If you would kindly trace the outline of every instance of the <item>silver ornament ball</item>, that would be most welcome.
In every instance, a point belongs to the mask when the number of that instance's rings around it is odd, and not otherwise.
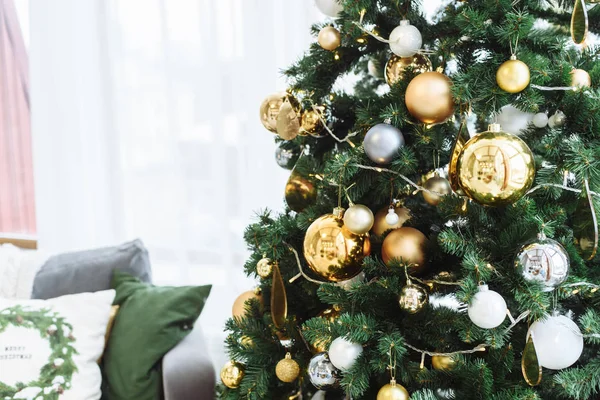
[[[294,166],[299,157],[300,153],[298,149],[293,149],[283,148],[281,143],[275,150],[275,156],[277,164],[281,167],[286,169],[291,170]]]
[[[567,252],[560,243],[541,234],[539,234],[537,239],[523,245],[519,251],[515,261],[515,266],[517,267],[524,279],[530,282],[538,282],[542,284],[545,291],[551,291],[566,280],[569,272],[570,262]]]
[[[399,129],[387,123],[380,123],[370,128],[364,139],[363,144],[365,152],[372,161],[378,164],[388,164],[397,156],[399,149],[403,147],[405,143],[404,137]]]
[[[341,376],[341,371],[334,367],[330,360],[327,352],[323,352],[317,354],[311,358],[308,368],[308,375],[311,382],[316,389],[323,390],[330,390],[339,387]]]
[[[374,216],[372,211],[367,207],[363,205],[359,204],[354,204],[347,209],[344,214],[344,224],[347,229],[351,232],[355,234],[361,235],[369,232],[373,225],[374,221]]]

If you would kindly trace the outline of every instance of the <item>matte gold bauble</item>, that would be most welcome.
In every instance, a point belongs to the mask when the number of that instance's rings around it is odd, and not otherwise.
[[[393,378],[390,383],[382,387],[379,391],[377,395],[377,400],[409,400],[410,396],[407,390],[401,385],[397,384]]]
[[[497,70],[496,79],[498,86],[503,90],[509,93],[518,93],[525,89],[529,85],[530,79],[530,71],[528,66],[523,62],[519,60],[513,55],[510,60],[504,62]]]
[[[285,188],[285,199],[288,206],[292,211],[300,212],[315,202],[317,197],[317,190],[313,183],[296,172],[292,172]]]
[[[386,221],[386,217],[388,214],[389,207],[385,207],[381,209],[375,214],[374,219],[374,223],[370,233],[377,236],[382,236],[385,232],[402,227],[403,224],[411,218],[410,210],[401,205],[399,205],[393,209],[399,218],[398,222],[392,225]]]
[[[425,72],[412,79],[407,88],[405,95],[405,101],[408,111],[414,117],[427,124],[434,124],[444,122],[452,116],[454,109],[454,105],[451,93],[451,88],[452,82],[447,76],[439,72],[434,71],[432,72]]]
[[[400,57],[394,54],[388,61],[385,68],[385,78],[388,84],[391,86],[397,82],[403,80],[408,69],[411,68],[414,74],[418,74],[430,71],[432,70],[432,65],[430,60],[424,55],[417,52],[414,56],[408,57]]]
[[[321,216],[311,224],[306,233],[304,243],[304,255],[311,270],[321,278],[331,282],[345,281],[360,273],[363,259],[370,254],[370,242],[368,234],[358,235],[351,232],[344,226],[341,213],[337,215],[329,214]]]
[[[233,305],[232,310],[232,316],[235,318],[241,318],[245,316],[246,312],[245,305],[247,301],[251,299],[255,299],[259,301],[262,306],[263,302],[263,298],[260,289],[253,290],[247,291],[238,296]]]
[[[587,87],[591,87],[591,78],[587,71],[580,69],[574,69],[570,72],[571,76],[571,86],[581,88]]]
[[[331,26],[326,26],[319,32],[318,37],[318,43],[323,49],[331,51],[337,49],[341,44],[341,35],[339,31],[335,28]]]
[[[292,359],[291,354],[288,352],[285,357],[277,363],[275,371],[277,376],[279,380],[286,383],[290,383],[297,379],[300,373],[300,366],[296,361]]]
[[[257,274],[262,278],[267,278],[271,275],[273,267],[271,260],[268,258],[264,257],[257,263],[256,270]]]
[[[453,370],[456,366],[457,362],[455,358],[451,356],[436,355],[432,357],[432,365],[435,370],[442,371],[449,371]]]
[[[404,227],[394,230],[387,235],[382,244],[382,257],[385,264],[389,266],[392,260],[396,259],[407,265],[408,269],[411,274],[417,274],[423,272],[426,266],[427,260],[427,252],[428,240],[424,234],[415,228],[409,227]]]
[[[450,194],[452,191],[448,180],[437,175],[428,179],[423,186],[426,189],[434,193],[422,191],[423,199],[429,204],[433,206],[437,206],[442,200],[444,196]]]
[[[281,107],[287,99],[296,111],[299,112],[301,107],[299,102],[294,96],[287,92],[279,92],[270,95],[261,103],[260,110],[260,118],[261,122],[265,128],[274,133],[277,133],[277,119]]]
[[[318,110],[309,109],[304,111],[302,115],[301,121],[300,134],[303,135],[310,134],[311,136],[320,137],[324,129],[324,125],[322,120],[319,115],[324,116],[325,110],[325,106],[320,106]]]
[[[238,388],[244,376],[244,372],[242,364],[232,361],[230,361],[225,364],[220,373],[220,377],[224,385],[229,388],[234,389]]]
[[[457,168],[460,186],[468,197],[481,204],[491,206],[499,206],[511,204],[520,199],[532,185],[535,174],[535,168],[533,154],[525,142],[516,136],[501,131],[500,124],[491,124],[488,131],[479,134],[470,139],[465,145],[458,159]]]

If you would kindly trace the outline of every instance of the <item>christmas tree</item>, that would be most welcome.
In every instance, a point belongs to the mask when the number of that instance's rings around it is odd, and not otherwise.
[[[596,252],[598,244],[597,200],[600,195],[600,48],[593,46],[593,30],[600,31],[600,8],[580,0],[460,0],[447,2],[428,17],[417,0],[316,0],[317,7],[331,18],[313,27],[315,42],[301,59],[285,70],[290,90],[268,96],[259,109],[264,126],[276,135],[278,165],[292,170],[285,189],[286,211],[278,215],[264,210],[244,234],[252,254],[244,269],[259,282],[256,290],[243,293],[234,304],[227,345],[231,360],[222,370],[219,397],[227,399],[475,399],[600,399],[600,268]]]

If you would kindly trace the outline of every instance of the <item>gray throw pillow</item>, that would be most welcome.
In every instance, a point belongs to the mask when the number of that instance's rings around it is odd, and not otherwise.
[[[152,283],[151,268],[148,253],[141,240],[138,239],[118,246],[61,254],[52,257],[47,260],[35,277],[32,294],[32,299],[48,299],[70,294],[101,291],[110,289],[113,272],[116,269],[126,272],[145,282]]]

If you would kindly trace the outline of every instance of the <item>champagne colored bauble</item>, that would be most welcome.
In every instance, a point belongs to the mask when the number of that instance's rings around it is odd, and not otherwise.
[[[331,363],[337,368],[343,372],[349,370],[354,364],[363,351],[363,347],[359,344],[351,342],[343,337],[337,337],[331,344],[328,352]]]
[[[299,148],[295,147],[288,148],[289,144],[285,142],[281,142],[277,147],[275,151],[275,157],[277,164],[281,167],[285,169],[292,170],[296,163],[299,157],[300,153]],[[284,143],[286,145],[284,148]]]
[[[244,376],[244,372],[242,364],[232,361],[230,361],[225,364],[220,373],[220,377],[224,385],[229,388],[234,389],[238,388]]]
[[[364,205],[358,204],[352,204],[346,211],[343,219],[345,227],[351,232],[355,234],[360,235],[368,233],[371,229],[373,225],[374,221],[374,217],[373,213],[369,208]]]
[[[402,20],[399,25],[390,33],[389,40],[389,45],[392,52],[400,57],[411,57],[419,51],[422,45],[422,36],[419,30],[407,20]]]
[[[569,257],[565,249],[560,243],[541,234],[538,238],[522,246],[517,255],[515,262],[516,267],[526,281],[533,282],[538,282],[542,284],[544,291],[551,291],[557,286],[561,284],[567,279],[570,267],[570,262]]]
[[[424,55],[418,53],[410,57],[401,57],[394,55],[389,59],[385,67],[385,78],[387,83],[391,86],[405,78],[407,70],[411,69],[414,74],[418,74],[430,71],[432,70],[432,65],[430,60]]]
[[[588,72],[584,70],[580,69],[574,69],[570,72],[571,76],[571,86],[580,88],[591,87],[591,78]]]
[[[299,135],[300,131],[301,114],[299,110],[294,107],[288,100],[281,105],[277,119],[276,130],[279,137],[287,141],[295,139]]]
[[[339,31],[335,28],[331,26],[327,26],[322,28],[318,35],[318,42],[321,47],[326,50],[332,51],[338,48],[341,44],[341,35]]]
[[[371,230],[372,235],[381,236],[388,231],[402,227],[403,224],[411,218],[410,211],[400,204],[399,206],[391,208],[398,218],[391,219],[388,221],[387,217],[389,213],[390,207],[385,207],[381,209],[375,214],[373,226]],[[389,222],[397,221],[394,223],[389,223]]]
[[[433,124],[445,122],[452,116],[454,109],[454,105],[451,93],[451,80],[445,75],[439,72],[434,71],[432,72],[425,72],[412,79],[407,88],[405,96],[405,102],[408,110],[411,115],[421,121],[428,124]]]
[[[403,386],[398,384],[394,379],[388,384],[387,384],[381,388],[378,392],[377,396],[377,400],[409,400],[410,396],[407,390]]]
[[[468,307],[468,316],[475,325],[485,329],[491,329],[500,326],[505,320],[507,313],[507,306],[503,297],[498,293],[492,290],[491,291],[487,285],[482,285],[478,287],[478,291],[471,301]]]
[[[321,106],[319,108],[319,112],[314,110],[310,109],[303,112],[301,120],[301,125],[300,134],[303,135],[309,134],[315,137],[320,137],[324,129],[324,125],[322,120],[319,115],[319,113],[323,116],[325,112],[325,107]]]
[[[404,146],[405,140],[400,130],[392,125],[385,123],[381,123],[375,125],[368,130],[363,141],[363,146],[366,154],[372,161],[378,164],[389,164],[398,155],[398,151]]]
[[[382,258],[385,264],[389,266],[392,260],[399,260],[408,266],[408,269],[411,274],[418,274],[425,270],[427,262],[427,254],[428,240],[424,234],[415,228],[409,227],[403,227],[394,230],[387,235],[382,244]]]
[[[288,206],[292,211],[300,212],[315,202],[317,197],[317,189],[310,181],[299,174],[294,172],[292,172],[285,188],[285,199]]]
[[[516,136],[501,131],[500,124],[491,124],[488,131],[479,134],[471,138],[465,145],[458,159],[457,168],[460,186],[468,197],[481,204],[489,206],[500,206],[514,203],[522,197],[532,185],[535,174],[535,168],[533,154],[525,142]]]
[[[455,367],[457,362],[455,358],[451,356],[437,355],[432,356],[432,365],[435,370],[442,371],[452,371]]]
[[[315,0],[315,4],[318,9],[324,14],[330,17],[336,18],[343,9],[343,5],[341,4],[339,0]]]
[[[255,299],[259,301],[262,306],[263,302],[263,298],[259,288],[254,290],[247,291],[238,296],[234,302],[232,309],[232,316],[235,318],[243,318],[246,314],[246,302],[251,299]]]
[[[503,90],[509,93],[518,93],[525,89],[529,85],[530,79],[530,71],[528,66],[524,62],[517,60],[515,56],[511,56],[511,59],[501,64],[497,71],[496,80],[499,87]]]
[[[256,269],[258,275],[262,278],[267,278],[271,275],[273,267],[272,261],[268,258],[265,257],[260,260],[257,264]]]
[[[300,366],[296,361],[292,359],[291,355],[288,351],[284,359],[280,360],[277,364],[275,370],[277,378],[283,382],[288,383],[295,381],[298,377],[300,373]]]
[[[361,269],[363,259],[370,254],[370,242],[368,234],[362,235],[357,235],[349,231],[344,225],[341,215],[327,214],[320,217],[311,224],[306,233],[304,243],[304,256],[311,270],[321,278],[331,282],[345,281],[359,274]]]
[[[410,283],[403,287],[399,297],[399,305],[402,310],[410,314],[416,314],[424,308],[428,302],[428,295],[427,291],[424,287],[417,285]]]
[[[436,206],[442,201],[443,197],[453,192],[447,179],[439,176],[435,176],[428,179],[423,186],[426,189],[434,193],[423,191],[421,192],[426,203],[427,203],[433,206]]]
[[[309,362],[307,372],[311,382],[316,389],[330,390],[339,387],[341,379],[341,373],[331,362],[327,353],[324,352],[314,355]]]
[[[558,370],[570,367],[578,360],[582,353],[584,344],[581,332],[577,324],[567,317],[563,315],[555,315],[542,320],[535,321],[531,326],[527,334],[527,339],[532,335],[539,363],[542,367],[554,370]]]
[[[565,125],[566,121],[566,116],[562,111],[558,110],[550,117],[549,116],[548,125],[551,128],[561,127]]]
[[[543,113],[539,113],[535,114],[532,120],[533,125],[538,128],[543,128],[547,126],[549,121],[549,118],[547,114],[542,112]]]
[[[296,111],[300,111],[300,104],[294,96],[286,92],[278,92],[268,96],[261,104],[260,109],[260,119],[264,127],[273,133],[277,133],[277,120],[281,107],[287,99]]]

